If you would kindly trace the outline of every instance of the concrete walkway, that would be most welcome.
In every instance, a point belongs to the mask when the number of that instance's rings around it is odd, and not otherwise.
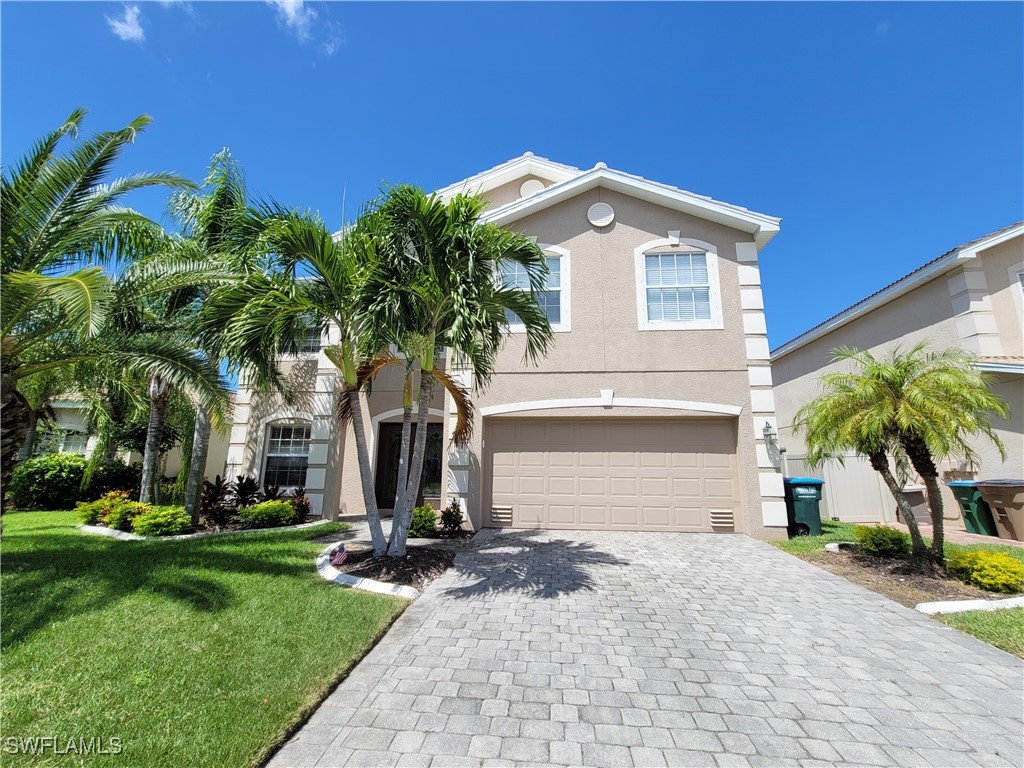
[[[271,761],[272,766],[496,765],[679,766],[944,766],[1023,766],[1022,719],[1024,664],[1018,659],[764,544],[743,536],[546,531],[497,533],[460,554],[455,568],[434,583]]]

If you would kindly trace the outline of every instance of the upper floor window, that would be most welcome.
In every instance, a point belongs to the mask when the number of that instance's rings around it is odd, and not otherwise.
[[[648,322],[711,320],[710,285],[707,264],[707,254],[700,252],[668,253],[645,254],[645,273]]]
[[[265,486],[292,487],[305,487],[310,443],[311,429],[310,425],[294,424],[269,427],[263,481]]]
[[[541,246],[545,252],[549,272],[545,280],[543,290],[531,292],[550,323],[553,331],[570,331],[569,276],[569,252],[555,246]],[[529,277],[526,270],[521,264],[514,262],[502,263],[501,276],[504,284],[527,292],[531,290]],[[523,324],[520,318],[511,311],[507,311],[506,315],[512,331],[523,331]]]
[[[638,323],[641,330],[707,329],[723,327],[719,292],[716,253],[707,244],[693,245],[678,241],[674,242],[665,240],[646,244],[636,250],[637,268],[637,301]]]
[[[297,338],[296,343],[299,354],[315,354],[319,352],[321,347],[321,333],[319,328],[310,328],[304,334]]]

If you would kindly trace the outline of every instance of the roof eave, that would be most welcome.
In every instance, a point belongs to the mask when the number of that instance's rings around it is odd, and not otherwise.
[[[538,194],[509,203],[485,214],[485,220],[498,224],[507,224],[566,200],[590,189],[600,186],[721,224],[752,234],[759,249],[769,242],[779,230],[780,219],[751,211],[740,210],[728,205],[679,190],[670,190],[658,184],[638,179],[607,168],[597,167],[574,178],[552,186]]]

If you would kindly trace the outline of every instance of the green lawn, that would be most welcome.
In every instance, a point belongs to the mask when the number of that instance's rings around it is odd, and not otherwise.
[[[313,562],[322,546],[309,540],[344,529],[337,524],[296,531],[161,542],[118,541],[77,532],[74,512],[12,512],[2,517],[2,737],[121,738],[123,754],[102,758],[3,756],[3,765],[73,765],[105,762],[120,766],[248,766],[259,762],[299,719],[308,713],[382,634],[407,604],[399,599],[341,588],[318,577]]]
[[[1012,608],[996,611],[972,611],[959,614],[945,615],[938,617],[945,623],[1024,659],[1024,608]]]

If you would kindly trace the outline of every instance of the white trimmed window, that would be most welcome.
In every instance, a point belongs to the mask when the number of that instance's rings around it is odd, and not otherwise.
[[[83,432],[72,430],[65,430],[62,435],[59,452],[61,453],[78,454],[85,455],[87,450],[88,435]]]
[[[268,427],[267,448],[264,465],[263,484],[267,486],[277,486],[284,488],[305,487],[311,432],[310,425],[292,424]]]
[[[297,339],[297,345],[299,354],[318,354],[321,348],[321,333],[319,328],[313,328],[306,331],[304,335]]]
[[[665,240],[646,244],[636,250],[637,307],[639,329],[644,330],[714,329],[723,327],[716,254],[709,244]]]
[[[543,289],[532,293],[547,318],[554,332],[571,330],[570,317],[570,270],[569,251],[555,246],[541,246],[544,251],[549,271]],[[519,289],[525,292],[531,291],[529,276],[525,268],[516,262],[508,262],[501,265],[501,279],[505,286]],[[524,327],[520,318],[511,311],[507,311],[506,315],[512,332],[523,331]]]

